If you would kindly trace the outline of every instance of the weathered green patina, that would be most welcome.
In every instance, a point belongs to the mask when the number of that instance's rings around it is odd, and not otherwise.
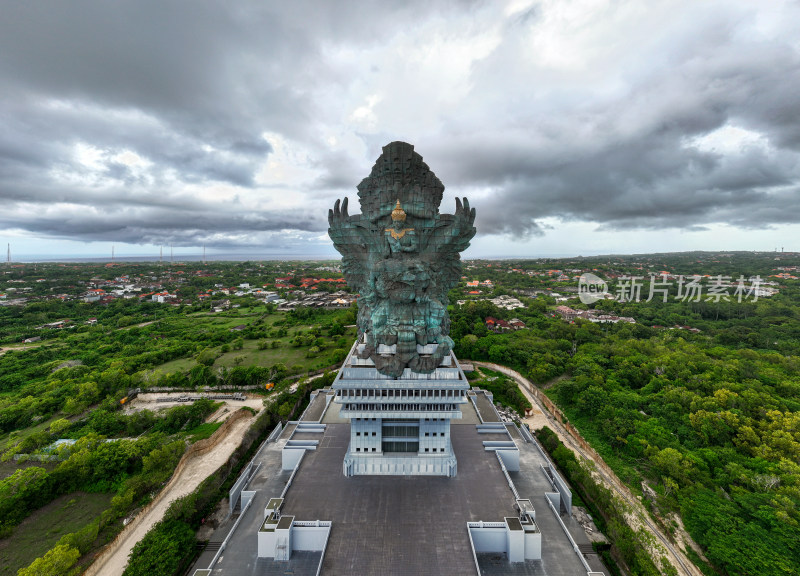
[[[371,358],[382,374],[398,377],[406,367],[417,373],[432,373],[452,347],[447,310],[447,293],[461,277],[460,252],[467,248],[476,231],[474,226],[475,210],[470,208],[466,197],[462,202],[456,197],[456,211],[452,215],[439,213],[444,186],[409,143],[393,142],[384,147],[369,176],[358,185],[361,214],[349,215],[347,197],[329,212],[329,235],[343,259],[343,271],[348,284],[360,294],[358,321],[359,332],[365,335],[366,348],[360,356]],[[393,353],[380,346],[394,347]]]

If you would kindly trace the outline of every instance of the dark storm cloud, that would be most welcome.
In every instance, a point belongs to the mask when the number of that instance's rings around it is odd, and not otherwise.
[[[800,52],[793,38],[748,40],[735,33],[732,24],[721,17],[698,23],[690,37],[674,39],[676,49],[649,70],[630,75],[626,89],[613,98],[593,98],[591,87],[576,85],[570,95],[555,93],[545,84],[537,84],[534,72],[527,80],[530,87],[507,87],[519,101],[526,97],[539,103],[508,116],[497,103],[493,117],[499,124],[494,130],[483,127],[471,138],[458,137],[434,147],[436,159],[441,160],[452,186],[493,190],[480,208],[478,223],[482,231],[522,236],[542,233],[537,221],[547,217],[595,222],[606,228],[687,228],[718,222],[753,228],[800,221]],[[763,136],[764,146],[752,145],[733,152],[695,146],[692,141],[727,125],[752,131]],[[513,34],[476,70],[477,92],[496,79],[497,70],[516,46]],[[448,129],[464,133],[464,127],[457,122]],[[551,99],[566,96],[567,104]]]
[[[26,88],[33,94],[95,104],[102,107],[146,110],[194,135],[235,140],[257,128],[249,124],[257,117],[266,123],[284,125],[292,116],[302,115],[307,106],[299,92],[289,82],[299,75],[289,76],[284,64],[293,59],[305,57],[304,35],[288,29],[260,3],[239,9],[217,2],[166,2],[128,1],[110,3],[79,1],[71,2],[5,3],[0,31],[0,73]]]
[[[318,231],[320,223],[309,218],[304,211],[288,210],[276,215],[269,212],[251,212],[226,210],[224,206],[196,203],[192,206],[138,206],[130,202],[99,202],[90,209],[78,204],[64,204],[47,209],[21,201],[11,206],[12,220],[0,213],[0,227],[29,229],[54,238],[93,241],[112,239],[117,242],[161,244],[172,243],[177,246],[196,246],[207,242],[219,246],[231,244],[257,246],[265,234],[278,232],[288,229],[299,231]],[[233,236],[236,241],[228,242],[226,236]]]
[[[0,12],[0,197],[6,201],[0,220],[4,227],[28,230],[39,235],[138,242],[161,241],[170,234],[181,235],[183,244],[216,234],[220,244],[229,237],[245,243],[260,230],[285,229],[325,230],[324,208],[315,219],[283,209],[268,209],[269,219],[235,212],[235,201],[224,209],[198,201],[181,191],[182,185],[224,184],[254,189],[258,171],[274,149],[265,132],[317,146],[312,119],[320,115],[313,94],[328,84],[346,83],[349,78],[337,78],[323,63],[323,49],[346,38],[355,45],[381,40],[384,18],[398,26],[415,18],[416,3],[343,5],[313,2],[271,3],[180,2],[135,0],[109,3],[79,0],[28,3],[2,1]],[[349,159],[321,154],[318,162],[331,168],[318,185],[335,188],[346,183],[340,172]],[[75,152],[78,145],[90,146],[101,167],[82,165]],[[71,208],[60,218],[37,215],[54,202],[64,202]],[[127,152],[136,154],[148,167],[139,170],[116,157]]]
[[[201,242],[258,245],[268,234],[286,230],[317,236],[326,229],[325,214],[334,197],[351,196],[388,141],[409,139],[453,194],[475,197],[480,231],[522,237],[545,233],[545,218],[590,222],[609,229],[696,229],[719,222],[746,229],[800,221],[800,47],[792,34],[758,31],[756,6],[747,2],[670,4],[680,15],[649,24],[623,18],[628,2],[613,3],[614,17],[597,17],[566,43],[551,49],[556,63],[546,60],[547,45],[533,43],[561,27],[548,21],[556,3],[539,2],[515,14],[492,2],[398,3],[159,1],[0,2],[0,228],[19,229],[44,237],[197,245]],[[751,133],[740,148],[705,138],[728,127]],[[498,41],[484,53],[470,51],[494,35]],[[433,61],[440,67],[426,77],[421,74]],[[435,83],[455,70],[451,84]],[[359,117],[352,112],[366,103],[369,110]],[[452,213],[451,198],[441,209]]]

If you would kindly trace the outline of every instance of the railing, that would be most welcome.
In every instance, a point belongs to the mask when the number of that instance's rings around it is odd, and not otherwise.
[[[558,513],[549,497],[545,497],[546,500],[550,508],[568,539],[572,546],[573,550],[576,554],[588,573],[592,572],[591,568],[584,557],[575,541]],[[560,497],[560,493],[556,493]]]
[[[480,567],[475,549],[475,547],[470,528],[470,524],[479,524],[475,523],[468,522],[467,525],[468,536],[470,541],[470,545],[477,574],[481,576],[481,572]]]
[[[321,571],[326,551],[328,542],[330,537],[330,527],[329,529],[328,536],[325,541],[321,554],[320,559],[317,570],[315,576],[319,576]],[[332,522],[328,522],[328,526],[332,527]]]
[[[249,508],[255,500],[255,498],[251,498],[245,506],[240,515],[236,520],[230,531],[229,531],[209,565],[208,569],[212,570],[222,553],[225,549],[229,540],[236,530],[239,524],[244,517]]]
[[[300,455],[296,464],[279,498],[285,498],[285,496],[288,491],[299,468],[304,456],[307,451],[303,450]]]
[[[519,500],[520,498],[519,494],[516,489],[512,480],[509,475],[506,467],[502,460],[501,455],[500,457],[499,451],[495,451],[495,454],[508,483],[509,487],[514,495],[515,499]]]
[[[533,443],[534,441],[533,437],[526,426],[520,426],[519,429],[520,433],[527,443]]]
[[[267,439],[267,443],[274,442],[280,435],[283,429],[283,423],[279,422],[275,428],[271,433]],[[260,454],[261,448],[256,455],[257,456]],[[263,449],[263,444],[262,447]]]
[[[303,521],[293,520],[293,526],[304,527],[328,527],[332,526],[332,521],[323,521],[319,520],[313,521]]]

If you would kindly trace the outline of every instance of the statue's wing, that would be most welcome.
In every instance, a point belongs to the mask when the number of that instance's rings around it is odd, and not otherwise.
[[[475,215],[475,209],[470,207],[467,199],[456,198],[456,210],[453,215],[441,214],[436,228],[441,230],[433,235],[434,240],[439,239],[439,244],[435,247],[437,267],[440,272],[440,282],[445,290],[449,290],[457,284],[461,276],[461,266],[460,253],[465,250],[476,233],[474,225]]]
[[[360,215],[349,216],[347,209],[349,200],[345,197],[342,203],[338,199],[328,215],[329,225],[328,234],[337,250],[342,256],[342,267],[344,276],[350,288],[362,294],[368,278],[368,239],[360,219]]]

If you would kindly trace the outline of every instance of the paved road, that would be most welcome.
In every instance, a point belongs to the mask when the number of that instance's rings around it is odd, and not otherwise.
[[[629,505],[632,513],[626,517],[631,526],[635,531],[642,525],[657,538],[666,550],[668,559],[681,575],[688,576],[703,576],[702,572],[670,541],[655,522],[651,518],[639,500],[633,495],[625,484],[616,475],[608,474],[601,466],[596,466],[595,471],[600,477],[604,484],[611,489]],[[600,457],[584,451],[562,424],[557,420],[541,405],[533,392],[534,386],[531,382],[519,373],[507,367],[487,362],[473,361],[475,366],[482,366],[504,374],[514,379],[528,399],[541,410],[550,428],[554,430],[564,444],[586,460],[594,462]]]

